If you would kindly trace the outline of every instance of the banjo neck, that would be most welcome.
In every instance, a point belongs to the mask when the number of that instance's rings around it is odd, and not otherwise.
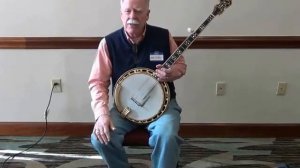
[[[224,9],[230,6],[232,2],[230,1],[232,0],[220,0],[220,3],[216,5],[215,6],[214,10],[202,24],[198,27],[196,31],[192,32],[181,44],[170,56],[162,65],[163,67],[167,69],[171,67],[179,58],[185,50],[189,48],[191,44],[195,41],[198,36],[206,27],[215,17],[217,15],[219,15],[223,13]]]

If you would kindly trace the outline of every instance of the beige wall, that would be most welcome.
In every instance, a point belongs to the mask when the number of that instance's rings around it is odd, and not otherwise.
[[[184,78],[176,82],[179,103],[183,106],[182,122],[235,123],[300,123],[300,107],[299,103],[300,85],[300,49],[272,49],[233,50],[188,50],[185,54],[188,66],[188,73]],[[86,122],[93,121],[93,117],[90,107],[90,98],[87,86],[87,81],[91,66],[96,50],[0,50],[0,122],[9,121],[43,121],[43,114],[47,104],[50,92],[50,80],[54,78],[61,78],[63,83],[63,93],[53,95],[49,118],[49,122]],[[12,0],[0,0],[0,18],[1,22],[0,37],[6,37],[77,36],[103,36],[120,26],[119,11],[119,1],[103,0],[26,0],[22,1]],[[298,9],[300,0],[233,0],[233,5],[220,16],[214,19],[201,35],[218,36],[237,36],[241,35],[268,36],[273,35],[298,36],[300,32],[300,25],[296,18],[300,13]],[[150,23],[168,28],[174,36],[186,36],[188,27],[195,28],[202,23],[212,11],[213,7],[218,1],[206,0],[191,0],[187,1],[173,0],[152,0]],[[278,80],[288,82],[288,89],[286,96],[275,96],[276,88]],[[215,95],[215,84],[218,80],[227,82],[226,94],[220,97]]]

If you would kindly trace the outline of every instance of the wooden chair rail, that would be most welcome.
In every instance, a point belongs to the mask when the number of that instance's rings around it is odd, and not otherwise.
[[[203,36],[196,39],[190,47],[190,49],[236,49],[243,48],[241,49],[272,48],[300,48],[300,36]],[[96,49],[102,37],[0,37],[0,49]],[[185,39],[187,37],[174,37],[177,44],[181,44]]]

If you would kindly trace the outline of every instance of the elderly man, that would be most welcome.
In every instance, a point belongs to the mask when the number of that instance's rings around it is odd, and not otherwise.
[[[186,71],[186,66],[183,55],[169,68],[164,68],[162,65],[176,49],[177,45],[168,30],[147,24],[150,12],[149,5],[149,0],[120,0],[121,10],[121,18],[123,27],[106,36],[101,41],[99,45],[96,57],[94,61],[88,83],[92,99],[92,107],[94,114],[96,120],[91,138],[92,145],[99,154],[103,157],[109,168],[126,168],[130,167],[126,153],[122,145],[124,139],[124,135],[140,126],[140,125],[123,118],[114,106],[109,110],[108,104],[109,96],[108,88],[111,80],[114,87],[118,78],[129,69],[140,67],[150,68],[154,70],[159,82],[165,82],[169,85],[171,98],[165,112],[156,120],[144,126],[150,133],[149,144],[153,149],[151,157],[152,167],[157,168],[175,168],[179,160],[180,146],[183,140],[178,135],[180,120],[181,107],[177,104],[175,88],[173,81],[182,77]],[[152,52],[160,52],[155,58],[151,57]]]

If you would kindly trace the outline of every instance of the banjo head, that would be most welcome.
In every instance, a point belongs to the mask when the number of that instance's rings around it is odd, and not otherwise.
[[[166,82],[158,82],[154,74],[153,70],[145,68],[134,68],[124,73],[118,80],[115,85],[114,92],[114,99],[117,109],[121,114],[124,117],[133,122],[140,124],[146,124],[152,122],[158,118],[164,113],[167,108],[168,104],[170,100],[170,93],[168,85]]]

